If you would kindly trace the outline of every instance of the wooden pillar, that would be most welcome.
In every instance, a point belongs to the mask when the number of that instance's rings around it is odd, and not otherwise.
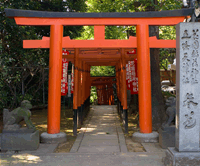
[[[90,104],[90,99],[91,87],[91,83],[90,79],[91,81],[90,72],[90,68],[91,66],[89,64],[88,69],[88,81],[89,79],[88,83],[89,82],[88,86],[89,90],[88,91],[89,102]]]
[[[88,97],[87,94],[88,96],[87,87],[88,85],[87,84],[88,78],[87,65],[85,62],[85,99],[86,101]]]
[[[89,68],[90,68],[88,64],[87,69],[87,99],[90,95],[90,77]]]
[[[83,78],[82,83],[82,94],[83,108],[83,112],[82,123],[83,125],[83,121],[85,116],[85,103],[86,97],[85,93],[86,85],[85,83],[86,79],[85,64],[84,60],[83,62],[83,67],[82,76],[83,76],[82,80]]]
[[[120,85],[119,72],[119,67],[117,63],[116,68],[116,75],[117,85],[116,89],[117,87],[117,91],[118,103],[118,114],[120,114],[120,107],[121,109],[120,104],[121,106],[120,101],[121,103],[120,98],[120,93],[119,89]]]
[[[86,68],[85,69],[86,65],[84,61],[83,62],[83,79],[82,83],[83,81],[82,85],[83,84],[82,88],[83,86],[82,91],[82,95],[83,93],[82,97],[82,101],[85,102],[86,98],[85,90],[86,88],[86,83],[85,85],[86,77],[86,70],[85,72]]]
[[[141,25],[137,25],[136,27],[137,41],[137,51],[138,77],[139,95],[138,93],[139,99],[139,114],[140,132],[143,133],[151,133],[152,131],[152,120],[151,93],[151,81],[150,60],[149,41],[149,29],[148,25],[143,24]]]
[[[74,114],[73,119],[74,124],[73,129],[73,135],[77,135],[77,119],[78,103],[78,89],[79,91],[78,86],[79,79],[78,76],[78,66],[79,62],[78,61],[79,50],[80,49],[76,48],[74,54],[74,85],[73,100],[73,110]]]
[[[125,51],[123,47],[121,50],[121,72],[122,90],[121,88],[123,99],[122,98],[123,102],[123,121],[124,125],[125,133],[128,133],[128,114],[127,110],[128,112],[127,108],[128,110],[127,105],[127,93],[126,78],[126,66]]]
[[[117,96],[119,100],[119,78],[118,77],[119,73],[118,68],[119,70],[118,65],[115,66],[116,72],[116,86]]]
[[[89,65],[86,65],[86,90],[87,102],[90,102],[87,100],[91,100],[89,99],[90,95],[90,86],[89,88],[90,84],[90,78],[89,67],[90,69]]]
[[[62,63],[62,46],[63,30],[63,26],[61,25],[51,25],[50,34],[50,48],[49,67],[49,71],[48,100],[48,126],[47,130],[48,134],[55,134],[60,132],[60,121],[61,101],[61,83]]]
[[[83,60],[79,59],[79,67],[78,65],[79,69],[78,71],[79,81],[79,86],[78,90],[79,88],[78,93],[78,102],[79,100],[78,105],[78,118],[77,116],[78,120],[78,127],[80,127],[82,123],[83,110],[81,109],[83,109],[82,106],[82,94],[83,96],[82,91],[82,61]]]

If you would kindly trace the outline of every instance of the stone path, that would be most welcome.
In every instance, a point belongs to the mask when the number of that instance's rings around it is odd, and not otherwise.
[[[65,166],[119,166],[163,166],[162,158],[165,157],[165,150],[161,149],[157,143],[144,143],[142,144],[146,151],[147,152],[128,152],[125,142],[124,135],[117,117],[117,113],[116,106],[92,106],[91,110],[86,122],[82,128],[70,152],[71,153],[53,153],[55,148],[57,147],[57,144],[40,144],[39,150],[33,151],[22,151],[17,154],[0,153],[0,165],[3,166]]]
[[[76,140],[75,143],[70,152],[73,153],[77,153],[75,152],[82,153],[118,153],[122,152],[126,153],[127,151],[127,147],[126,147],[124,135],[120,126],[120,123],[117,117],[117,110],[116,106],[92,106],[89,118],[84,127],[81,128],[81,131]]]

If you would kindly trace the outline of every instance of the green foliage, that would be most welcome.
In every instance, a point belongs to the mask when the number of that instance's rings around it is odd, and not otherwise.
[[[91,76],[115,76],[115,67],[113,66],[91,66],[90,73]]]
[[[162,49],[164,48],[160,49],[160,68],[162,69],[166,69],[168,68],[168,64],[173,64],[173,62],[176,56],[176,49],[172,48],[174,49],[168,49],[170,48]],[[171,40],[175,40],[176,38],[176,27],[174,26],[160,26],[159,29],[159,37],[160,39]]]
[[[86,4],[87,4],[87,12],[135,12],[150,11],[154,10],[155,11],[168,10],[181,9],[182,5],[182,0],[146,0],[134,1],[130,0],[126,1],[122,0],[88,0]],[[136,27],[134,26],[106,26],[105,29],[105,38],[108,39],[128,39],[130,35],[131,36],[136,36]],[[175,49],[160,49],[160,68],[167,68],[169,63],[173,63],[173,61],[175,57]],[[91,69],[91,76],[102,76],[115,75],[114,67],[102,66],[92,66]],[[176,31],[175,26],[160,26],[159,29],[159,38],[162,39],[175,39],[176,37]],[[94,39],[94,28],[91,26],[87,26],[89,27],[85,27],[85,31],[84,31],[79,39]]]
[[[22,9],[29,10],[52,11],[56,11],[65,12],[69,11],[74,12],[86,12],[86,7],[85,0],[69,0],[65,2],[61,0],[51,0],[53,1],[45,0],[41,1],[35,0],[23,0],[18,1],[12,0],[8,0],[6,1],[0,1],[0,54],[1,52],[0,61],[0,89],[1,87],[0,96],[0,110],[3,108],[12,108],[18,106],[21,100],[25,99],[32,100],[31,102],[34,104],[40,104],[42,101],[42,93],[40,90],[43,84],[47,87],[48,72],[44,72],[44,68],[48,68],[49,58],[49,49],[23,49],[22,43],[25,38],[27,40],[32,39],[40,39],[44,36],[50,36],[50,26],[20,26],[16,25],[14,19],[10,19],[5,17],[4,8]],[[82,26],[73,27],[69,26],[64,28],[64,36],[70,36],[70,38],[75,38],[81,35],[81,32],[84,30]],[[22,92],[22,82],[24,82],[24,92]]]
[[[96,100],[97,98],[96,86],[91,86],[90,100],[90,104],[91,103],[95,102],[93,101]]]
[[[0,0],[0,54],[1,52],[0,61],[0,109],[4,107],[13,107],[18,105],[22,99],[36,100],[36,95],[41,101],[41,94],[38,89],[41,87],[43,70],[48,67],[49,53],[49,49],[23,49],[22,42],[25,39],[40,39],[44,36],[50,36],[50,27],[46,26],[42,27],[24,26],[18,26],[13,19],[5,17],[4,9],[7,8],[48,11],[57,11],[64,12],[68,11],[73,12],[137,12],[153,10],[159,11],[164,10],[180,9],[182,5],[182,0],[142,0],[138,1],[128,0],[87,0],[89,1],[81,0],[68,0],[64,2],[63,0],[43,0],[42,2],[37,0],[18,0],[20,1],[10,0],[4,1]],[[105,39],[127,39],[131,36],[136,36],[136,30],[135,26],[106,26],[105,31]],[[69,36],[73,39],[94,39],[94,28],[91,26],[84,26],[86,27],[78,26],[74,27],[70,26],[64,26],[64,36]],[[112,66],[91,66],[91,76],[115,76],[115,68]],[[160,64],[161,68],[167,68],[168,63],[172,63],[175,56],[175,49],[161,49],[160,54]],[[160,27],[159,30],[160,39],[175,39],[175,27]],[[21,88],[22,80],[24,80],[25,86],[25,92],[22,96]],[[45,78],[46,80],[48,78],[46,73]],[[45,87],[48,85],[45,82]]]

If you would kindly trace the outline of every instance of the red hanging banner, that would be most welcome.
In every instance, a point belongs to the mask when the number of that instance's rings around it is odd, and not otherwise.
[[[132,62],[131,65],[131,94],[138,94],[138,81],[137,66],[137,59],[133,59],[135,60],[130,62]]]
[[[61,85],[61,96],[66,96],[68,92],[68,85],[67,80],[68,74],[67,76],[68,72],[68,65],[69,63],[66,58],[62,58],[62,70]],[[62,52],[62,55],[69,55],[69,53],[65,48]]]
[[[126,80],[127,90],[130,90],[130,62],[129,60],[127,65],[126,63]]]
[[[136,54],[136,52],[137,54],[136,49],[131,50],[133,51],[128,51],[127,54]]]

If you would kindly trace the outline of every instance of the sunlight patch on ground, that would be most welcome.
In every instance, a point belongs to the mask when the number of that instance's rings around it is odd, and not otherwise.
[[[87,132],[90,132],[96,130],[96,128],[85,128],[81,128],[81,130],[86,130],[87,129],[86,133]]]
[[[73,120],[73,118],[67,118],[67,120]]]
[[[93,135],[105,135],[110,133],[107,132],[98,132],[94,134],[90,134]]]
[[[73,129],[71,130],[64,130],[64,131],[69,133],[73,133]],[[79,130],[81,129],[77,129],[77,132],[81,131]]]
[[[11,163],[15,164],[16,162],[16,164],[20,162],[25,163],[37,163],[42,161],[40,158],[40,157],[29,154],[25,154],[27,155],[14,155],[11,157],[17,159],[17,161],[14,161]]]
[[[139,156],[144,157],[148,157],[148,155],[144,154],[139,154]]]
[[[37,125],[37,127],[46,128],[47,128],[47,125],[45,124],[41,124],[43,125]]]
[[[136,124],[130,124],[129,122],[128,126],[132,127],[136,127],[138,125]]]

